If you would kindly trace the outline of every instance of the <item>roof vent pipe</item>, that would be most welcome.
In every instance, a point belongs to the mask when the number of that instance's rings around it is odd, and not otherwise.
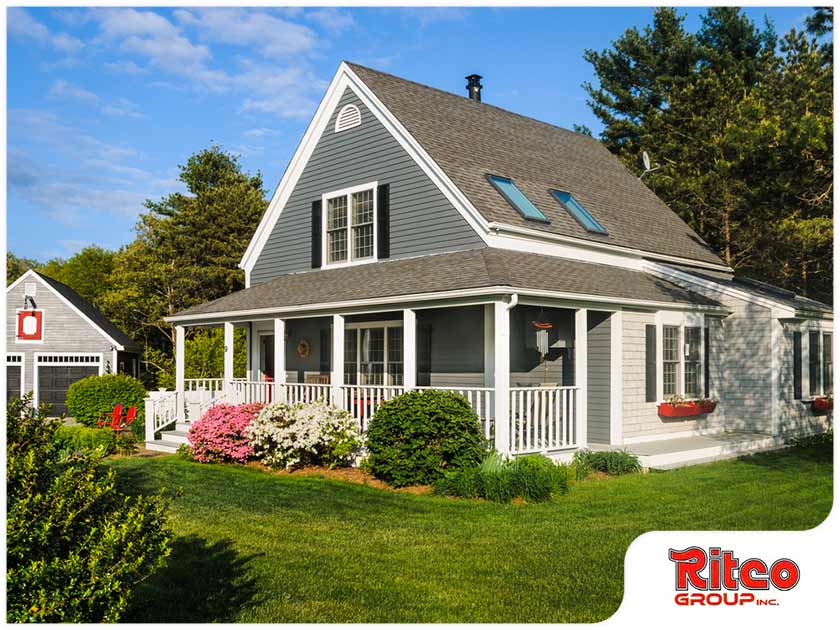
[[[467,86],[469,98],[479,102],[481,101],[481,90],[483,86],[480,84],[481,75],[476,74],[472,74],[465,77],[468,81]]]

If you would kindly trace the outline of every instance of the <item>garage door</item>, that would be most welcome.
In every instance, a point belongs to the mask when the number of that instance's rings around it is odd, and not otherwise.
[[[47,355],[38,357],[37,375],[38,395],[39,404],[44,403],[52,406],[50,415],[56,416],[67,413],[66,400],[67,390],[71,384],[87,376],[99,374],[99,368],[100,358],[96,355]]]
[[[7,366],[6,369],[7,391],[7,400],[14,398],[20,398],[21,388],[20,390],[21,381],[20,383],[22,369],[20,365],[15,366]]]

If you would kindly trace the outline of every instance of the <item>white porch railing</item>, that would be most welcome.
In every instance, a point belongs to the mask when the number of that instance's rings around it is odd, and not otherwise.
[[[213,393],[222,391],[224,382],[223,378],[199,378],[195,379],[185,379],[185,391],[189,392],[198,391],[207,391]]]
[[[580,447],[581,429],[578,425],[577,407],[579,394],[577,387],[511,387],[509,391],[510,401],[510,454],[518,454],[553,451]],[[340,399],[336,402],[334,389],[330,384],[287,383],[280,385],[279,398],[291,404],[324,400],[349,411],[361,431],[366,430],[373,415],[381,403],[403,393],[405,389],[401,386],[359,385],[340,385]],[[217,382],[221,379],[191,379],[185,398],[188,408],[195,407],[199,418],[208,408],[223,402],[235,404],[273,402],[275,397],[275,384],[267,381],[249,381],[237,379],[221,388]],[[479,418],[484,436],[491,441],[495,438],[495,389],[486,387],[425,387],[416,389],[437,389],[459,393],[467,399]],[[178,400],[175,392],[166,392],[146,400],[147,441],[153,439],[154,433],[178,421]]]
[[[577,387],[511,387],[510,392],[510,450],[512,454],[530,453],[572,448],[578,446],[579,432],[576,421]]]
[[[404,388],[400,386],[362,385],[342,385],[341,389],[342,395],[342,408],[347,409],[356,421],[361,432],[365,431],[377,407],[383,402],[404,393]]]
[[[178,406],[179,396],[174,392],[152,392],[149,398],[145,398],[145,438],[146,442],[154,441],[156,433],[167,427],[176,423],[179,419]]]

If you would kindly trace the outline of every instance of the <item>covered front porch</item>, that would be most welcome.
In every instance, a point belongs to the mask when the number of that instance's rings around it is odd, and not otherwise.
[[[476,412],[484,434],[500,452],[512,455],[539,452],[562,456],[590,443],[610,443],[613,422],[620,423],[620,380],[621,310],[596,303],[591,305],[511,294],[475,300],[456,300],[371,309],[327,314],[321,311],[258,318],[229,316],[226,321],[198,321],[176,325],[176,391],[156,394],[147,407],[147,444],[162,451],[167,438],[183,443],[190,424],[214,404],[281,401],[291,403],[325,400],[348,411],[363,432],[380,403],[411,389],[436,389],[454,391],[464,396]],[[220,326],[224,328],[225,349],[224,372],[218,378],[188,379],[185,374],[184,341],[191,327]],[[234,378],[234,336],[236,328],[243,328],[247,339],[246,376]]]

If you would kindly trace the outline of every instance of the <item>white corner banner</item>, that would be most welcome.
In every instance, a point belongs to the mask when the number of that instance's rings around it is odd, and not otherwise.
[[[702,629],[745,628],[814,628],[827,627],[836,614],[836,604],[840,601],[837,576],[840,559],[837,520],[832,514],[815,529],[803,531],[650,532],[639,537],[629,547],[625,560],[624,598],[619,609],[604,625],[610,627]]]

